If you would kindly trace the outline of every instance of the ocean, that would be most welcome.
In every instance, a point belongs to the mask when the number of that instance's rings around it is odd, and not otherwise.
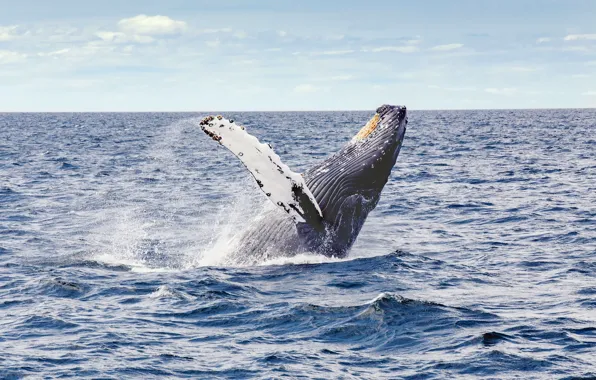
[[[281,256],[249,267],[227,262],[231,239],[258,218],[268,202],[237,158],[204,135],[197,124],[206,113],[0,113],[0,378],[177,378],[244,379],[252,378],[393,379],[491,378],[496,379],[596,379],[596,109],[581,110],[411,111],[403,147],[378,206],[370,215],[347,259],[335,259],[317,255]],[[267,143],[298,173],[339,149],[372,116],[372,112],[224,112]]]

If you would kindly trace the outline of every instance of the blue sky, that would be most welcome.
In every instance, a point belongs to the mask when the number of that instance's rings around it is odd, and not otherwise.
[[[596,107],[596,0],[529,0],[325,1],[321,0],[199,1],[182,0],[146,1],[0,0],[0,111],[188,111],[229,110],[317,110],[372,109],[382,103],[405,104],[411,109],[547,108]]]

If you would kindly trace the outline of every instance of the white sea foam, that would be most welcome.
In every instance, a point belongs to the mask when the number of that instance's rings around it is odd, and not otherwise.
[[[176,298],[183,299],[189,301],[195,300],[194,298],[188,294],[171,288],[167,285],[160,285],[153,293],[149,294],[149,298],[155,299],[166,298]]]
[[[279,257],[267,260],[259,264],[260,266],[279,265],[293,265],[312,264],[316,264],[331,263],[335,262],[346,261],[343,259],[332,257],[328,257],[320,254],[312,253],[304,253],[289,257]]]
[[[234,251],[236,242],[234,238],[259,215],[258,210],[263,210],[268,201],[257,191],[253,180],[246,171],[245,177],[231,179],[227,186],[221,188],[221,195],[226,200],[217,203],[201,198],[202,194],[190,193],[172,185],[166,185],[167,191],[162,191],[158,184],[144,187],[133,181],[118,183],[121,192],[103,193],[103,203],[88,212],[91,226],[87,239],[91,246],[91,259],[110,265],[126,265],[136,272],[148,272],[191,269],[202,266],[221,266],[229,264],[225,258]],[[183,163],[177,153],[185,132],[197,132],[198,120],[193,119],[173,123],[155,138],[155,145],[149,149],[147,161],[139,169],[143,175],[162,175],[166,184],[174,176],[170,173],[184,173]],[[211,157],[219,155],[228,157],[229,153],[218,149],[215,153],[210,152]],[[125,197],[131,196],[142,198],[142,203]],[[106,183],[107,188],[113,187],[114,183]],[[197,133],[196,138],[204,138]],[[160,192],[159,196],[155,196],[154,192]],[[194,205],[197,209],[192,209],[189,205]]]

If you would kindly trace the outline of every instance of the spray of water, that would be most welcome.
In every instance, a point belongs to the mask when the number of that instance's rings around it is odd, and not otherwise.
[[[113,188],[118,189],[117,195],[102,201],[89,215],[94,219],[88,239],[90,243],[91,259],[110,265],[125,265],[136,271],[184,270],[204,266],[241,266],[247,264],[233,254],[241,243],[238,237],[270,208],[274,208],[255,187],[255,183],[246,171],[241,170],[242,176],[232,178],[223,186],[214,186],[213,194],[205,194],[206,182],[197,183],[206,170],[199,165],[208,165],[214,161],[235,162],[224,149],[212,149],[210,141],[195,140],[204,137],[197,134],[199,119],[188,119],[171,124],[155,137],[155,143],[148,149],[145,161],[124,179],[120,178],[106,183],[105,193],[114,193]],[[330,262],[339,260],[313,254],[303,254],[292,257],[280,257],[266,260],[258,265],[276,265]]]
[[[235,264],[227,258],[237,244],[235,237],[243,231],[258,214],[255,210],[263,209],[264,200],[254,188],[254,184],[247,173],[239,179],[231,181],[217,190],[217,202],[196,188],[197,173],[202,168],[196,168],[196,156],[206,155],[204,162],[210,162],[216,159],[227,159],[227,151],[198,149],[186,135],[200,138],[204,136],[196,136],[198,118],[176,122],[168,126],[156,137],[153,146],[149,148],[143,164],[131,171],[126,177],[105,182],[103,191],[98,192],[101,199],[93,208],[87,210],[91,228],[86,239],[90,244],[91,259],[110,265],[125,265],[136,271],[182,270],[202,266],[215,266]]]

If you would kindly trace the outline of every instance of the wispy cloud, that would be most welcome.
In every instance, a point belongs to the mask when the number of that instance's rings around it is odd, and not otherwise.
[[[485,91],[486,92],[491,94],[500,95],[510,96],[515,94],[519,91],[515,88],[486,88]]]
[[[233,34],[234,37],[240,39],[244,39],[248,37],[248,33],[247,33],[243,31],[238,31]]]
[[[418,44],[422,42],[422,38],[419,36],[415,37],[417,38],[413,38],[405,41],[406,44],[410,45],[414,45]]]
[[[567,35],[564,39],[566,41],[588,40],[596,40],[596,34],[569,34],[571,35]]]
[[[540,43],[544,43],[552,41],[551,40],[551,38],[545,37],[541,37],[536,40],[536,42],[540,44]]]
[[[338,81],[346,81],[354,79],[354,76],[352,75],[340,75],[338,76],[334,76],[330,78],[331,80]]]
[[[375,53],[382,52],[393,52],[408,53],[412,53],[416,52],[420,49],[419,48],[415,46],[386,46],[382,47],[379,47],[370,49],[370,51]],[[368,51],[365,48],[364,51]]]
[[[43,52],[38,53],[38,56],[44,57],[45,56],[54,57],[62,55],[64,55],[70,52],[71,49],[69,48],[59,49],[61,50],[52,51],[47,53]]]
[[[448,44],[435,46],[429,49],[432,51],[449,51],[459,49],[463,47],[464,45],[460,43],[451,43],[453,44]]]
[[[497,71],[504,72],[525,73],[535,72],[539,70],[537,67],[531,66],[519,66],[521,65],[516,66],[503,67],[497,70]]]
[[[587,96],[596,96],[596,91],[585,91],[587,92],[583,92],[582,95]]]
[[[0,26],[0,42],[3,41],[8,41],[12,40],[17,37],[17,36],[16,32],[18,27],[17,25],[12,25],[14,26],[6,26],[4,27]]]
[[[198,31],[199,33],[203,34],[207,34],[226,33],[231,33],[233,30],[230,28],[209,28],[205,29],[202,29]]]
[[[427,87],[430,89],[434,89],[452,92],[463,92],[476,91],[476,87],[446,87],[435,85],[428,85]]]
[[[313,85],[311,84],[299,84],[301,85],[297,85],[294,89],[294,92],[301,93],[311,93],[319,91],[322,88]]]
[[[580,52],[584,52],[584,53],[592,51],[592,49],[591,49],[586,46],[567,46],[562,49],[564,51]]]
[[[24,60],[27,56],[28,55],[24,54],[18,52],[6,50],[0,50],[0,64],[8,64],[13,63]]]
[[[330,50],[328,51],[314,52],[310,54],[312,55],[342,55],[354,53],[354,50]]]
[[[187,27],[186,22],[174,20],[169,17],[160,15],[152,16],[148,16],[144,14],[141,14],[134,17],[122,19],[118,23],[119,28],[123,31],[129,32],[134,34],[147,35],[160,35],[175,34],[184,31]]]
[[[96,36],[105,42],[110,43],[122,44],[125,43],[150,43],[154,41],[154,38],[150,36],[133,34],[131,35],[121,32],[100,31],[96,33]]]

